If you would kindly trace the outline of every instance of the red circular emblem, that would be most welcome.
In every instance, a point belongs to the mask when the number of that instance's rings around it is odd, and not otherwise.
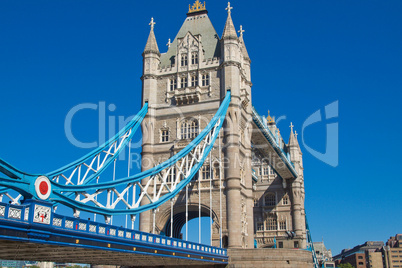
[[[44,195],[46,195],[48,191],[48,187],[49,189],[47,182],[45,181],[41,181],[39,185],[39,189],[41,194]]]

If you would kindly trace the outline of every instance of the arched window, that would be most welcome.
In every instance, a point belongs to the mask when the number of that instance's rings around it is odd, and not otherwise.
[[[198,134],[198,121],[194,119],[192,120],[184,120],[181,124],[181,129],[180,131],[181,135],[181,139],[191,139],[195,138]]]
[[[275,194],[273,193],[270,193],[266,194],[264,200],[265,202],[265,206],[274,206],[276,205],[276,201]]]
[[[188,59],[187,54],[181,54],[181,66],[187,66],[188,64]]]
[[[191,64],[198,64],[198,52],[192,52],[191,57]]]

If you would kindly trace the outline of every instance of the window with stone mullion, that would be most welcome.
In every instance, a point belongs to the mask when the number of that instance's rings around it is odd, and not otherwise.
[[[194,87],[198,86],[198,76],[195,75],[191,77],[191,86]]]

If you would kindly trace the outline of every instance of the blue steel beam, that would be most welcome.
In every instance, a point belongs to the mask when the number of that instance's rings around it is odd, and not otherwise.
[[[31,243],[48,244],[56,246],[64,246],[86,248],[111,252],[119,252],[148,255],[155,257],[164,257],[188,260],[193,260],[212,263],[218,263],[225,264],[228,260],[226,249],[219,248],[168,237],[146,233],[83,219],[63,216],[52,212],[51,209],[52,203],[32,200],[27,200],[23,205],[12,205],[5,203],[0,203],[0,240],[8,240]]]

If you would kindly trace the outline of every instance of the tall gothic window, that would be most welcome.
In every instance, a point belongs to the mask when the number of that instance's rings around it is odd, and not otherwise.
[[[205,165],[203,166],[202,167],[202,179],[205,180],[210,179],[211,177],[210,171],[210,167],[209,165]]]
[[[191,57],[191,64],[198,64],[198,52],[192,52]]]
[[[170,182],[174,181],[174,180],[176,176],[176,169],[174,166],[169,172],[168,177],[167,175],[167,180],[165,181]]]
[[[188,64],[188,58],[187,54],[181,54],[181,66],[187,66]]]
[[[209,86],[209,76],[208,74],[204,74],[203,76],[202,74],[202,86]]]
[[[269,215],[266,221],[266,226],[267,230],[277,230],[277,220],[275,216],[273,215]]]
[[[194,87],[198,86],[198,77],[199,76],[195,75],[191,77],[191,86]]]
[[[172,91],[176,89],[177,89],[177,79],[175,78],[176,79],[171,79],[170,82],[170,91]]]
[[[282,230],[287,230],[287,228],[286,219],[281,219],[283,220],[279,220],[279,229]]]
[[[167,129],[162,129],[161,132],[161,142],[168,142],[169,140],[169,130]]]
[[[188,138],[195,138],[198,134],[198,122],[194,120],[192,121],[191,122],[190,137]]]
[[[198,121],[196,120],[184,120],[181,124],[181,132],[180,130],[181,135],[181,139],[191,139],[195,138],[198,134]]]
[[[268,175],[268,167],[264,167],[263,169],[263,173],[264,175]]]
[[[188,81],[187,77],[182,77],[181,80],[181,88],[186,88],[188,85]]]
[[[273,193],[269,193],[267,194],[266,194],[264,199],[265,203],[265,206],[274,206],[276,205],[275,194]]]

